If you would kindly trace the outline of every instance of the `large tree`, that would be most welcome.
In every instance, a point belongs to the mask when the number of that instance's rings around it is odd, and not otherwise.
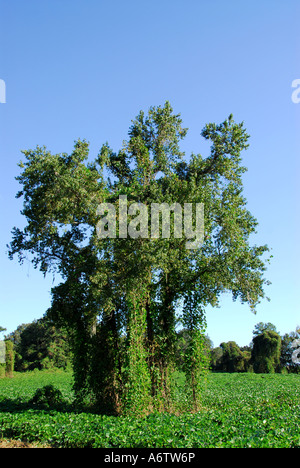
[[[273,331],[266,330],[257,335],[253,338],[252,359],[254,372],[259,373],[270,373],[279,372],[280,368],[281,342],[281,338],[279,334]]]
[[[207,124],[201,134],[211,145],[210,155],[204,158],[199,154],[192,154],[189,158],[180,150],[180,142],[187,132],[179,115],[175,114],[167,101],[163,107],[151,107],[147,114],[140,112],[130,127],[127,140],[117,153],[105,143],[95,161],[88,163],[88,142],[77,140],[72,154],[51,154],[46,148],[24,151],[25,161],[19,164],[23,172],[17,177],[23,188],[16,196],[25,198],[23,213],[28,223],[24,231],[14,227],[10,256],[18,254],[21,263],[28,251],[34,263],[43,273],[57,269],[63,278],[61,284],[52,290],[52,305],[48,314],[56,323],[69,327],[73,345],[75,381],[75,389],[78,396],[93,394],[101,410],[117,412],[130,410],[141,413],[154,407],[169,409],[172,401],[172,377],[176,362],[176,327],[179,321],[189,335],[184,365],[193,405],[198,408],[200,378],[204,365],[201,357],[204,353],[205,306],[216,305],[222,292],[231,291],[234,300],[239,299],[253,310],[264,296],[266,261],[264,255],[268,246],[249,245],[249,236],[255,232],[258,223],[247,209],[243,191],[242,176],[246,170],[241,163],[241,152],[248,147],[248,136],[243,126],[234,122],[232,114],[222,124]],[[204,244],[189,249],[190,233],[179,236],[173,223],[167,235],[160,224],[155,237],[150,235],[153,219],[141,216],[143,210],[149,211],[151,204],[167,205],[204,204]],[[111,228],[107,218],[107,234],[100,236],[96,226],[104,222],[103,202],[113,206],[120,221],[122,209],[128,211],[126,221],[121,221]],[[191,227],[197,227],[194,212]],[[172,220],[176,217],[175,209],[171,214]]]

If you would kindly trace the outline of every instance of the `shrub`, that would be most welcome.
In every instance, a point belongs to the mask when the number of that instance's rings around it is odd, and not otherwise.
[[[54,385],[47,385],[43,387],[36,390],[35,394],[31,400],[30,401],[31,404],[35,404],[44,406],[49,407],[54,405],[61,404],[63,401],[63,397],[61,391],[53,386]]]

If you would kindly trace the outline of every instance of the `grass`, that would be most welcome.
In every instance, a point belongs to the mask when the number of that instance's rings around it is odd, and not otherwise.
[[[61,373],[35,372],[15,375],[14,379],[0,379],[0,439],[18,439],[31,443],[38,443],[58,447],[153,448],[249,447],[300,447],[300,375],[233,374],[210,374],[203,386],[202,410],[195,414],[185,413],[180,415],[162,414],[152,414],[144,418],[104,416],[91,413],[74,411],[71,373]],[[63,405],[51,408],[39,408],[29,404],[36,390],[46,385],[53,385],[61,391],[64,399]]]

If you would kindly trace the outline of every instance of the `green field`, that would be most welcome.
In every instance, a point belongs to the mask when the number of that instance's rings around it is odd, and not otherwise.
[[[200,412],[193,414],[152,414],[143,418],[103,416],[87,412],[75,412],[72,406],[72,378],[70,373],[59,373],[35,372],[15,375],[14,379],[0,379],[0,438],[19,439],[46,444],[58,447],[157,448],[243,447],[300,447],[300,375],[262,374],[209,374],[203,389],[203,405]],[[37,388],[52,384],[61,390],[64,399],[63,404],[55,408],[47,408],[35,407],[29,403]]]

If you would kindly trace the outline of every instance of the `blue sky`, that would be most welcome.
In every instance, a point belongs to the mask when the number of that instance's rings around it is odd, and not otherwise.
[[[187,156],[193,151],[207,156],[209,149],[200,136],[201,129],[208,122],[222,122],[232,112],[236,121],[244,121],[250,137],[250,147],[244,154],[244,163],[249,169],[244,179],[248,208],[259,221],[258,234],[252,239],[253,243],[270,245],[274,257],[266,276],[273,284],[266,290],[271,302],[263,301],[257,308],[257,314],[253,315],[247,306],[232,302],[227,296],[222,299],[220,309],[207,309],[208,333],[216,347],[223,341],[235,340],[240,346],[250,343],[254,326],[259,321],[274,323],[282,334],[294,330],[300,322],[298,293],[300,289],[299,274],[299,151],[300,105],[292,102],[292,81],[300,78],[299,1],[255,0],[244,2],[237,0],[159,0],[146,1],[56,0],[0,0],[0,78],[6,82],[6,104],[0,104],[0,149],[1,165],[0,204],[1,220],[0,243],[0,324],[12,332],[19,325],[41,317],[50,304],[52,277],[45,278],[28,263],[20,267],[17,260],[9,261],[6,252],[13,226],[23,227],[25,220],[20,216],[21,201],[14,198],[20,186],[14,179],[19,170],[17,166],[22,150],[44,145],[54,153],[71,152],[74,140],[85,137],[90,143],[90,157],[94,158],[105,141],[117,151],[126,137],[131,121],[140,111],[169,100],[175,112],[181,113],[184,126],[190,128],[182,147]]]

